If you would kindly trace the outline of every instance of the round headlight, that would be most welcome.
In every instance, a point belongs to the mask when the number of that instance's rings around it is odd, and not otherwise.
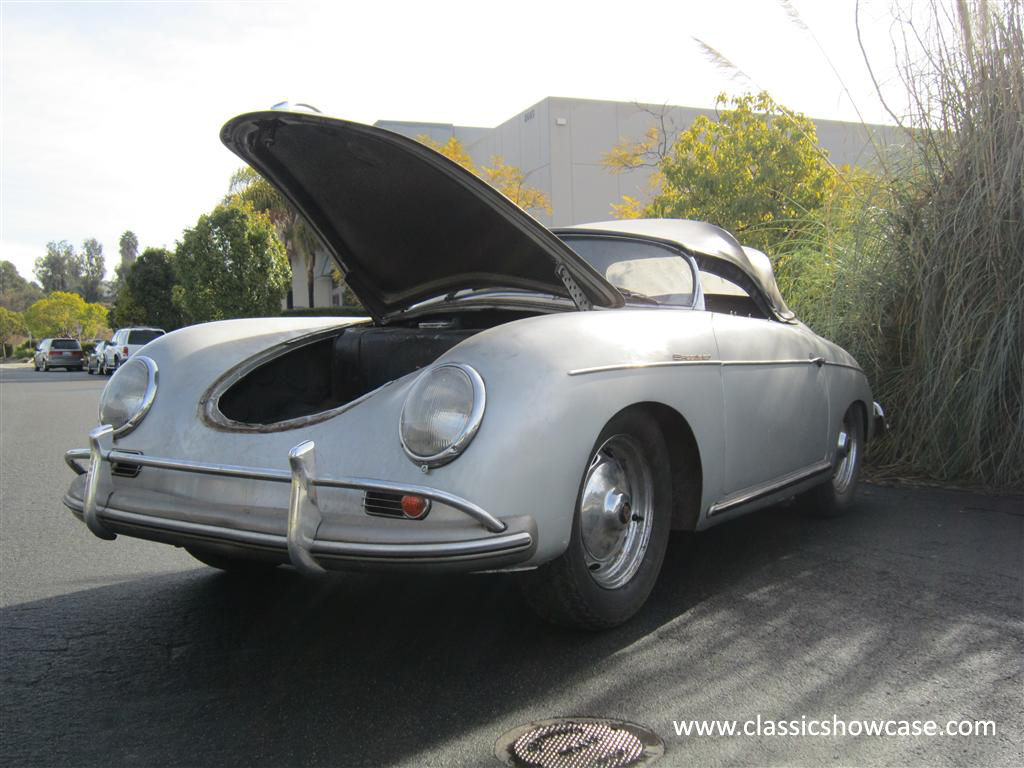
[[[415,463],[432,467],[444,464],[454,459],[464,450],[478,430],[485,407],[485,391],[483,379],[471,366],[455,363],[446,363],[434,367],[421,374],[407,394],[400,418],[400,439],[405,451]]]
[[[150,358],[136,355],[121,364],[102,393],[99,410],[100,423],[114,427],[114,437],[128,433],[138,425],[147,413],[156,396],[158,371],[156,363]]]

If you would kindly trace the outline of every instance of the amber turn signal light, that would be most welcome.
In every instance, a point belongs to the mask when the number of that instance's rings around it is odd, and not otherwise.
[[[422,496],[414,495],[403,495],[401,501],[402,512],[408,519],[421,519],[425,517],[429,511],[430,507],[430,501]]]

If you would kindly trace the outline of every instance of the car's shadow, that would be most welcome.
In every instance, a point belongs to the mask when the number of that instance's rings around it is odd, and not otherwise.
[[[927,654],[913,676],[936,674],[956,661],[959,648],[929,645],[947,628],[946,617],[902,627],[883,597],[849,588],[850,579],[863,576],[854,558],[831,554],[836,536],[863,536],[863,523],[809,521],[791,508],[777,508],[700,534],[698,547],[685,535],[674,535],[661,579],[645,609],[624,627],[598,634],[556,629],[537,621],[521,601],[511,575],[397,577],[359,574],[310,581],[287,571],[248,580],[201,570],[151,577],[3,609],[4,750],[6,764],[364,765],[431,764],[442,749],[451,763],[478,764],[488,761],[487,743],[524,719],[569,714],[650,716],[649,705],[663,714],[658,729],[683,712],[665,711],[666,701],[698,703],[735,694],[785,664],[819,658],[835,640],[835,623],[858,622],[856,652],[834,672],[834,689],[807,683],[792,706],[818,704],[823,697],[892,685],[906,664],[888,647],[896,633],[906,652]],[[972,647],[972,653],[1004,653],[1000,640]],[[742,665],[742,672],[708,662],[723,657]],[[575,712],[556,711],[567,701],[575,702]],[[990,611],[1001,616],[1007,608],[1001,603]],[[753,634],[756,654],[745,644]],[[459,753],[466,740],[476,748]],[[895,583],[879,591],[896,593]]]

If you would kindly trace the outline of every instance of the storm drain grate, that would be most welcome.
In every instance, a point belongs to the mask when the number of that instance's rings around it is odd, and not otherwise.
[[[520,768],[625,768],[650,764],[664,753],[663,741],[653,732],[631,723],[591,718],[568,718],[542,721],[517,728],[501,737],[495,747],[495,755],[506,764]]]

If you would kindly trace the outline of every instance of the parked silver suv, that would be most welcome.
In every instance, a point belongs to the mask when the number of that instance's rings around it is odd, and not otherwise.
[[[34,357],[34,366],[36,371],[48,371],[52,368],[62,367],[68,370],[82,371],[84,362],[83,352],[79,341],[71,338],[48,338],[42,340],[35,350]]]
[[[165,330],[149,327],[135,327],[120,329],[116,331],[110,343],[105,346],[99,362],[99,374],[111,374],[126,360],[143,346],[154,339],[165,334]]]

